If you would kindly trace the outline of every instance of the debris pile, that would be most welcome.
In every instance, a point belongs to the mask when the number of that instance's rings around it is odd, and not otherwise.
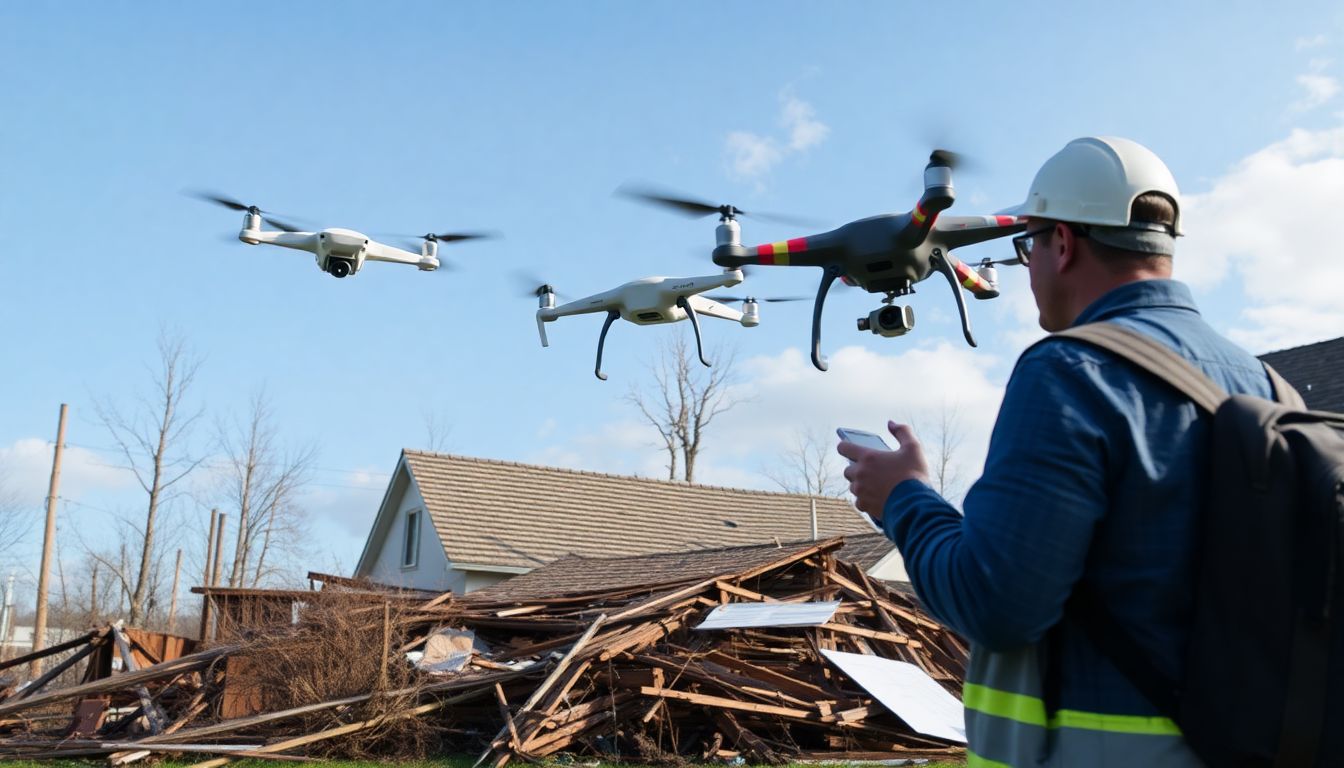
[[[918,732],[843,671],[835,659],[848,653],[914,664],[948,694],[959,696],[966,649],[961,640],[927,617],[909,597],[867,577],[862,569],[836,556],[843,539],[781,547],[744,547],[711,556],[669,555],[660,572],[653,556],[612,561],[569,559],[468,596],[346,592],[333,585],[307,596],[294,624],[239,631],[200,651],[140,668],[124,642],[124,671],[51,691],[41,679],[0,693],[0,758],[106,757],[116,766],[154,755],[209,758],[197,766],[215,766],[246,757],[408,757],[471,751],[493,768],[563,752],[662,764],[722,759],[777,764],[794,760],[961,756],[958,740]],[[86,646],[123,637],[118,627],[106,627],[86,635]],[[567,583],[564,571],[588,575]],[[0,666],[18,668],[27,657]]]

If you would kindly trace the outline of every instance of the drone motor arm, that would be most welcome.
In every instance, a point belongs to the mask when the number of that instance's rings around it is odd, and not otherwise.
[[[679,296],[676,305],[686,312],[693,328],[697,346],[697,352],[700,360],[707,368],[712,364],[705,358],[703,350],[701,334],[696,311],[695,310],[685,296]]]
[[[932,253],[931,260],[934,267],[946,277],[954,295],[959,312],[964,335],[969,345],[973,347],[977,346],[971,328],[968,310],[956,272],[950,261],[951,257],[944,255],[941,249],[935,248]]]
[[[832,284],[841,273],[840,266],[834,264],[824,267],[823,274],[815,300],[813,314],[811,334],[811,358],[814,365],[820,371],[828,371],[828,364],[821,354],[820,348],[821,328],[821,320],[825,299]]]
[[[599,336],[595,369],[595,375],[601,380],[605,381],[609,377],[601,371],[603,354],[605,341],[608,331],[615,320],[620,317],[620,312],[615,309],[609,309]]]

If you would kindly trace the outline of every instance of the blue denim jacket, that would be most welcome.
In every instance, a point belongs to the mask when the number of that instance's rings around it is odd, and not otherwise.
[[[1190,608],[1193,517],[1205,483],[1206,425],[1190,402],[1155,378],[1106,352],[1072,340],[1055,340],[1031,349],[1019,359],[1007,386],[982,475],[965,497],[964,516],[925,484],[909,480],[895,487],[884,507],[884,530],[899,548],[916,592],[935,616],[973,641],[973,654],[1003,652],[1037,644],[1062,617],[1062,609],[1075,584],[1085,579],[1094,585],[1118,620],[1129,626],[1163,672],[1176,677]],[[1228,391],[1271,396],[1269,381],[1259,360],[1216,333],[1201,317],[1186,285],[1168,279],[1130,283],[1106,293],[1077,318],[1076,325],[1106,319],[1152,336],[1191,361]],[[1152,715],[1156,710],[1066,621],[1060,634],[1063,651],[1061,707],[1093,713]]]

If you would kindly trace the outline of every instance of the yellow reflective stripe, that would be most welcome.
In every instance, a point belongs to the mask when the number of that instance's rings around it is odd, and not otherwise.
[[[967,768],[1013,768],[1010,764],[992,760],[978,755],[967,749],[966,758],[966,764]]]
[[[1052,729],[1067,728],[1130,734],[1180,736],[1181,732],[1172,719],[1162,717],[1093,713],[1074,710],[1060,710],[1047,720],[1044,703],[1040,698],[997,690],[982,685],[969,683],[964,686],[963,701],[965,707],[982,714],[1003,718],[1025,724]]]
[[[1049,728],[1060,728],[1060,727],[1142,735],[1160,735],[1181,736],[1181,730],[1170,718],[1142,716],[1092,713],[1073,710],[1060,710],[1051,718]]]
[[[1008,719],[1023,723],[1043,727],[1047,725],[1044,703],[1039,698],[997,690],[982,685],[966,683],[963,690],[963,703],[966,708],[984,714]]]

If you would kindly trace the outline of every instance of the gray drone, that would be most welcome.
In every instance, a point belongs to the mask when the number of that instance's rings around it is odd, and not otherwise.
[[[952,152],[934,150],[924,172],[924,193],[911,211],[859,219],[824,233],[744,248],[737,218],[747,213],[732,205],[717,205],[651,191],[626,188],[620,191],[629,196],[662,205],[691,216],[720,215],[712,261],[728,270],[750,265],[820,267],[823,273],[814,304],[811,337],[811,359],[816,368],[825,372],[828,366],[820,351],[820,324],[825,299],[834,280],[886,295],[882,306],[858,321],[858,329],[889,337],[902,336],[914,328],[913,308],[894,304],[896,298],[914,293],[914,285],[936,272],[945,276],[954,293],[966,341],[976,346],[962,287],[979,300],[998,297],[996,264],[1018,263],[1018,259],[982,260],[974,270],[951,255],[953,249],[1011,235],[1025,229],[1025,219],[1012,216],[938,216],[956,200],[951,175],[958,158]]]

